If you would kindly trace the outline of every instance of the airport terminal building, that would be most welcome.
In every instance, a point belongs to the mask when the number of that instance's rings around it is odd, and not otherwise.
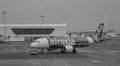
[[[67,30],[66,29],[67,25],[65,24],[7,24],[3,25],[5,24],[0,24],[0,37],[1,35],[0,39],[1,38],[4,36],[6,36],[6,39],[9,41],[32,41],[33,39],[33,41],[38,38],[48,36],[67,36]]]

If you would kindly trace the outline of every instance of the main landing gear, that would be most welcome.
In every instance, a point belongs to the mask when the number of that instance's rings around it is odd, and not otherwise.
[[[75,49],[74,48],[73,53],[77,53],[77,50]]]

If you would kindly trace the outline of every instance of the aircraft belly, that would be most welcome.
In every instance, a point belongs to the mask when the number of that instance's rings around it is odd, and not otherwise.
[[[84,47],[89,46],[89,43],[77,43],[73,46],[78,47]]]
[[[63,48],[65,46],[55,45],[50,45],[50,48]]]

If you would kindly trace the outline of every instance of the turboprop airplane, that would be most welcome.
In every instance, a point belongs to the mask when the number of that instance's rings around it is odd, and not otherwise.
[[[104,23],[100,23],[100,26],[99,24],[97,31],[96,29],[96,33],[92,36],[89,36],[84,38],[80,38],[66,37],[62,36],[64,37],[52,37],[54,38],[46,37],[40,38],[35,40],[30,46],[35,49],[34,50],[34,52],[32,49],[31,55],[36,55],[40,53],[43,54],[45,48],[46,49],[49,51],[52,51],[56,49],[61,49],[61,53],[72,52],[73,53],[77,53],[77,52],[76,48],[81,47],[86,47],[90,45],[91,44],[93,44],[97,42],[101,42],[106,40],[108,39],[104,39],[103,41],[102,37],[103,31]]]

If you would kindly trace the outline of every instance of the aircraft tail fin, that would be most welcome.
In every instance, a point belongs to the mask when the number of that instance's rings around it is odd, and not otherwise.
[[[104,23],[100,23],[100,25],[99,25],[97,30],[96,31],[96,35],[98,38],[102,38],[104,26]]]

